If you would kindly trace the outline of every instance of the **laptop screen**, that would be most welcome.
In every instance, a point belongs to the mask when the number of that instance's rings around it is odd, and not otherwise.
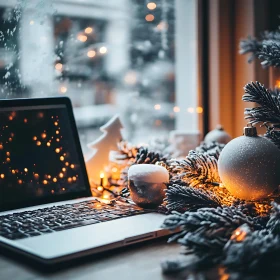
[[[80,160],[79,151],[74,140],[73,132],[68,112],[67,106],[62,104],[56,105],[35,106],[15,107],[8,107],[0,108],[0,210],[10,205],[25,205],[26,203],[49,200],[54,201],[67,194],[72,194],[85,191],[87,187],[86,180]]]

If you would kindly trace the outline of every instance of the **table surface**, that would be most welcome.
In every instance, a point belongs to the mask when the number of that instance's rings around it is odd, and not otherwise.
[[[204,274],[190,274],[187,272],[183,272],[171,275],[164,275],[161,270],[160,262],[165,259],[171,259],[178,258],[180,253],[180,246],[177,244],[167,244],[166,239],[161,239],[135,245],[104,253],[100,255],[92,256],[82,260],[78,260],[71,264],[51,272],[39,270],[35,264],[26,263],[22,260],[10,256],[6,253],[0,255],[0,280],[14,280],[53,279],[68,280],[72,279],[79,280],[97,279],[107,280],[111,279],[132,280],[143,280],[147,279],[157,280],[161,279],[165,280],[196,279],[208,279],[210,275],[215,275],[209,278],[217,279],[217,272],[212,272]]]

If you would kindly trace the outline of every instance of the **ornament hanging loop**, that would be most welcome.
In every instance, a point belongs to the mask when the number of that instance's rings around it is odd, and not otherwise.
[[[252,127],[254,126],[250,127],[244,127],[244,128],[243,132],[244,136],[249,136],[253,137],[257,136],[257,131],[256,127]]]

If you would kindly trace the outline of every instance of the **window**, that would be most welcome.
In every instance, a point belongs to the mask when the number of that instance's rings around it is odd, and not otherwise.
[[[198,118],[203,110],[198,104],[197,75],[197,1],[193,0],[39,0],[0,1],[0,18],[1,22],[0,43],[0,98],[60,96],[65,95],[71,98],[83,148],[85,151],[87,143],[95,139],[99,134],[99,126],[103,124],[115,114],[119,113],[125,128],[125,138],[133,142],[147,142],[150,137],[167,137],[170,130],[177,129],[193,130],[198,129]]]

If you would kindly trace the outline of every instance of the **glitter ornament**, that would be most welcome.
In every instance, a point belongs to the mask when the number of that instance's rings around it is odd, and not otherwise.
[[[267,197],[271,193],[276,190],[280,182],[280,150],[271,142],[265,138],[257,135],[257,131],[255,127],[244,127],[244,136],[238,137],[229,142],[224,148],[221,153],[218,162],[218,168],[220,177],[223,184],[233,195],[241,199],[250,200],[256,200]]]
[[[224,129],[221,125],[218,125],[215,129],[207,133],[204,139],[204,142],[208,143],[211,142],[217,142],[222,144],[226,144],[232,139],[231,137]]]

